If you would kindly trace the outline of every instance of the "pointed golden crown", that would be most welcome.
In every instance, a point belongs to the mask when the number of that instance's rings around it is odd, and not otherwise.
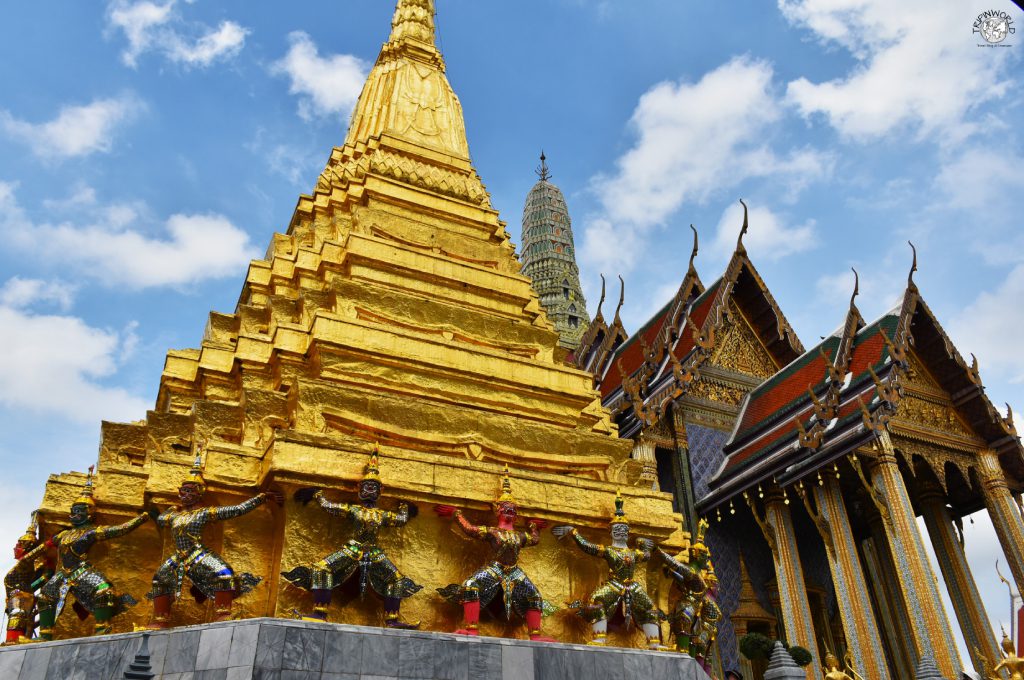
[[[28,543],[35,544],[38,540],[38,528],[37,511],[33,511],[30,523],[22,536],[18,539],[18,543]]]
[[[623,524],[628,526],[629,524],[628,518],[624,510],[624,500],[621,493],[621,489],[617,489],[615,501],[615,511],[612,519],[611,524]]]
[[[508,503],[516,504],[516,501],[512,493],[509,472],[508,464],[505,464],[502,479],[501,494],[497,500],[497,504]]]
[[[206,490],[206,483],[203,475],[204,469],[203,448],[200,444],[197,448],[196,455],[188,476],[185,482],[194,484],[202,490]]]
[[[369,460],[364,469],[364,474],[363,481],[375,481],[380,482],[379,463],[378,457],[380,452],[379,443],[375,443],[373,451],[371,452]]]
[[[87,477],[81,495],[73,501],[73,505],[85,504],[91,508],[95,508],[95,502],[93,498],[94,482],[94,470],[95,466],[91,465],[88,469]]]

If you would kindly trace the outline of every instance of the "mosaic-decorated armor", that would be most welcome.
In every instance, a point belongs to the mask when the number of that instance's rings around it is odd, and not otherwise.
[[[145,513],[120,525],[97,527],[93,524],[95,505],[93,498],[93,467],[90,467],[83,495],[73,502],[70,514],[72,528],[59,532],[48,540],[47,545],[57,550],[56,571],[39,591],[40,628],[39,637],[44,640],[52,640],[54,623],[63,610],[69,595],[74,595],[76,610],[83,618],[89,614],[95,616],[95,634],[105,634],[111,631],[111,619],[138,602],[130,595],[117,593],[109,579],[88,561],[88,552],[96,543],[124,536],[139,527],[150,518]]]
[[[157,525],[171,529],[175,552],[161,565],[153,576],[152,589],[146,596],[154,602],[154,615],[151,628],[164,628],[169,625],[171,605],[181,594],[184,578],[188,578],[192,585],[192,592],[199,602],[214,599],[217,621],[230,619],[232,601],[256,587],[262,579],[250,573],[236,573],[222,557],[203,543],[202,534],[205,527],[212,522],[230,520],[249,513],[276,495],[271,493],[261,493],[236,505],[213,507],[198,507],[199,503],[207,488],[202,473],[202,456],[200,451],[196,458],[189,476],[179,489],[180,506],[171,508],[157,516]]]
[[[609,578],[594,591],[586,602],[576,600],[568,605],[593,626],[591,645],[606,645],[608,622],[621,608],[627,628],[635,622],[643,627],[649,647],[653,649],[661,648],[660,622],[663,616],[642,584],[634,579],[638,565],[650,560],[653,545],[648,539],[639,539],[636,549],[628,547],[629,523],[623,508],[624,501],[620,493],[616,493],[615,512],[610,525],[612,545],[607,546],[593,543],[584,538],[576,529],[568,526],[556,527],[553,531],[560,538],[569,535],[584,552],[595,557],[604,558],[609,568]]]
[[[515,530],[518,507],[512,494],[508,469],[506,465],[502,485],[502,493],[496,504],[498,527],[475,526],[459,510],[440,505],[437,510],[442,516],[451,514],[464,534],[470,538],[487,542],[494,554],[493,560],[460,584],[451,584],[437,590],[445,599],[464,606],[464,626],[455,633],[477,635],[481,607],[487,607],[500,592],[505,616],[510,619],[513,611],[526,619],[530,638],[536,641],[553,641],[541,635],[541,620],[545,610],[553,610],[543,599],[538,589],[518,565],[519,552],[525,547],[537,545],[540,539],[539,526],[535,521],[528,522],[526,531]]]
[[[354,529],[354,537],[339,550],[310,565],[300,566],[282,574],[288,582],[313,593],[314,603],[313,614],[305,618],[313,620],[326,620],[332,590],[344,583],[358,572],[360,597],[364,596],[368,587],[385,601],[385,625],[394,628],[417,628],[419,623],[408,623],[401,620],[399,610],[401,601],[419,591],[422,587],[400,572],[378,543],[379,532],[386,527],[403,527],[416,513],[416,506],[400,502],[397,513],[376,508],[381,490],[377,447],[374,448],[359,488],[359,497],[363,505],[330,502],[319,489],[312,496],[328,514],[346,518]]]

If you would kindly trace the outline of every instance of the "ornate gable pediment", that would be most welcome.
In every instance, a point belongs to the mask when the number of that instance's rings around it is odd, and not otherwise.
[[[893,427],[916,439],[934,439],[936,443],[955,443],[959,449],[965,445],[977,446],[984,443],[982,438],[958,411],[950,394],[943,389],[922,360],[911,350],[908,354],[908,367],[901,379],[904,394],[894,418]]]
[[[764,345],[759,339],[734,301],[729,300],[729,313],[724,320],[719,340],[708,363],[725,369],[764,380],[775,374],[779,369]]]

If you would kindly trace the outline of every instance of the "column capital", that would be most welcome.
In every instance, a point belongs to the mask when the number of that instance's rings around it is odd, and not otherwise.
[[[984,489],[990,492],[999,489],[1004,489],[1008,490],[1008,485],[1006,481],[1005,474],[1003,470],[996,451],[992,449],[980,449],[976,457],[978,464],[976,471],[978,472],[980,480]]]

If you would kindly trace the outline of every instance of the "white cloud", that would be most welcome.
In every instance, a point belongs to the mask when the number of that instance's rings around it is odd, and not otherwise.
[[[148,406],[146,401],[121,388],[102,385],[102,380],[115,374],[123,355],[125,338],[120,333],[90,327],[81,319],[68,316],[35,315],[0,304],[0,343],[5,349],[0,355],[0,403],[10,408],[45,413],[54,413],[78,422],[94,422],[100,419],[127,421],[143,417]]]
[[[982,293],[955,318],[949,327],[957,347],[964,352],[973,352],[978,358],[982,375],[1001,375],[1012,383],[1024,383],[1024,355],[1021,351],[1019,339],[1024,337],[1024,317],[1021,313],[1021,302],[1024,298],[1024,264],[1018,264],[996,289]]]
[[[600,201],[603,214],[585,220],[583,255],[588,262],[605,271],[630,270],[642,248],[636,244],[649,230],[661,224],[688,202],[703,203],[713,194],[726,191],[752,177],[769,177],[791,194],[798,192],[810,181],[830,174],[833,159],[810,148],[795,150],[787,156],[779,156],[766,142],[772,127],[780,119],[781,109],[771,90],[773,71],[768,63],[740,56],[704,75],[700,82],[661,82],[642,95],[630,122],[638,137],[633,147],[618,159],[616,173],[596,177],[591,184]],[[611,224],[617,237],[608,239]]]
[[[167,219],[160,236],[150,236],[138,230],[140,219],[137,208],[129,205],[99,206],[85,217],[94,220],[87,223],[34,223],[16,200],[12,185],[0,182],[0,230],[12,246],[42,258],[49,264],[73,267],[81,275],[91,277],[103,285],[141,289],[158,286],[177,286],[240,274],[251,260],[260,254],[250,241],[249,235],[220,214],[175,214]],[[39,243],[49,244],[43,252],[38,247]]]
[[[749,209],[749,231],[744,237],[743,244],[754,260],[777,261],[787,256],[812,249],[817,245],[817,238],[814,219],[798,225],[790,225],[785,218],[764,207],[754,206]],[[724,211],[718,224],[711,251],[723,256],[728,256],[734,251],[743,221],[743,209],[740,204],[731,205]]]
[[[217,61],[233,58],[243,49],[249,30],[233,21],[222,21],[216,29],[205,25],[186,26],[174,10],[177,0],[158,3],[149,1],[113,0],[108,5],[108,19],[109,27],[123,32],[128,41],[128,46],[122,53],[122,59],[126,65],[135,68],[141,55],[150,51],[160,52],[171,61],[189,67],[206,67]]]
[[[56,118],[48,122],[32,123],[15,118],[9,111],[0,110],[0,126],[7,135],[28,145],[37,156],[51,160],[83,156],[98,152],[110,152],[116,133],[137,116],[144,106],[133,94],[124,94],[115,98],[99,99],[85,105],[66,106],[62,108]]]
[[[72,305],[77,290],[75,286],[59,281],[46,281],[38,279],[28,279],[15,276],[0,286],[0,306],[16,309],[23,309],[41,303],[55,304],[63,311],[67,311]]]
[[[315,117],[331,116],[349,113],[357,101],[369,71],[369,65],[356,56],[340,54],[321,57],[315,44],[307,33],[297,31],[289,34],[290,48],[284,57],[271,66],[271,74],[286,75],[290,81],[289,93],[299,95],[299,115],[307,121]]]
[[[938,3],[927,0],[905,0],[896,4],[888,0],[778,0],[780,10],[791,23],[809,29],[821,43],[838,45],[852,54],[858,63],[843,77],[816,84],[802,77],[788,84],[788,98],[806,118],[821,113],[841,134],[860,139],[876,137],[904,129],[922,136],[940,133],[939,141],[946,143],[964,138],[976,128],[967,115],[974,106],[1002,97],[1012,85],[1005,66],[1015,57],[1007,50],[980,49],[970,27],[976,15],[992,3],[979,1]]]

